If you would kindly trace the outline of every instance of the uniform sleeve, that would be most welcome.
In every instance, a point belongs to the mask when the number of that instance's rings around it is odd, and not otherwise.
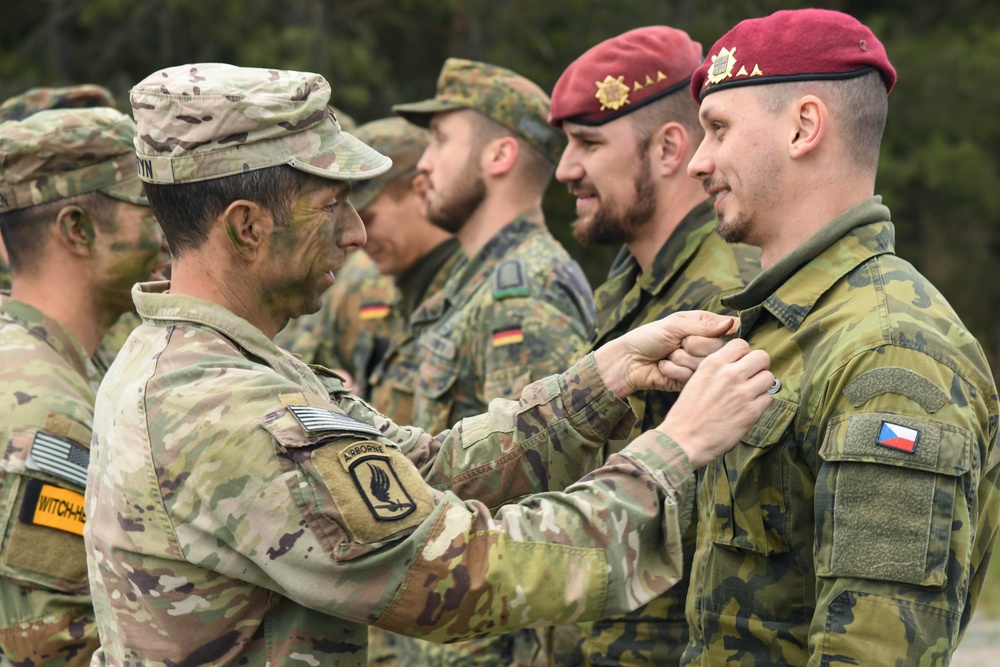
[[[486,505],[429,488],[403,454],[374,440],[338,437],[311,444],[284,415],[265,425],[278,444],[276,453],[291,500],[284,533],[306,524],[308,531],[275,556],[274,549],[247,549],[237,543],[231,546],[255,561],[270,581],[259,581],[302,604],[348,620],[372,623],[389,630],[444,641],[501,633],[528,625],[579,622],[629,610],[659,595],[682,575],[680,512],[685,495],[694,491],[690,465],[678,445],[656,432],[646,435],[600,469],[561,493],[541,494],[504,507],[493,516]],[[229,515],[224,518],[232,525],[255,525],[251,518]],[[240,566],[226,575],[246,577],[246,564],[233,559]],[[252,500],[244,511],[263,514],[265,509]]]
[[[630,431],[634,418],[626,402],[620,400],[603,384],[591,354],[577,364],[559,374],[542,379],[525,388],[518,400],[493,400],[484,414],[462,420],[452,428],[434,436],[414,427],[396,425],[357,399],[346,397],[341,404],[354,418],[374,424],[414,463],[425,481],[440,490],[448,490],[462,498],[474,498],[490,509],[527,495],[564,487],[598,466],[603,446],[608,438],[621,438]]]
[[[808,638],[812,665],[836,661],[853,664],[922,664],[944,659],[953,650],[975,606],[997,531],[1000,510],[997,479],[1000,462],[996,447],[996,391],[975,378],[963,377],[948,366],[914,350],[894,346],[860,355],[829,380],[817,420],[824,424],[815,492],[817,603]]]

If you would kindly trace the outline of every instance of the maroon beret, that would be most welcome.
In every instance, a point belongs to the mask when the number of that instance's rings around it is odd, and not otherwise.
[[[560,77],[553,90],[548,122],[558,127],[565,120],[586,125],[600,125],[628,113],[678,90],[686,89],[691,76],[702,60],[702,47],[683,31],[664,26],[651,26],[632,30],[592,47],[571,64]]]
[[[897,73],[889,61],[884,47],[870,29],[851,16],[837,11],[818,9],[781,10],[767,17],[742,21],[717,41],[691,79],[691,91],[696,100],[703,99],[705,95],[734,86],[813,80],[831,80],[853,78],[874,70],[879,71],[889,93],[895,84]]]

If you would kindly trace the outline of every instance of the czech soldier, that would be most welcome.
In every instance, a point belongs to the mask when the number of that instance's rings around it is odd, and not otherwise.
[[[148,280],[161,245],[161,235],[135,175],[132,119],[113,109],[96,108],[44,111],[0,125],[4,153],[0,167],[0,230],[9,250],[13,280],[11,297],[0,306],[0,440],[4,444],[0,464],[0,651],[13,665],[87,665],[99,642],[88,585],[82,529],[85,521],[83,506],[95,397],[101,374],[91,358],[108,329],[131,305],[130,290],[134,282]]]
[[[346,251],[365,243],[364,227],[348,200],[351,182],[387,172],[389,160],[342,131],[327,107],[330,85],[316,74],[201,64],[159,70],[132,89],[138,171],[173,252],[172,282],[138,285],[132,292],[143,321],[111,368],[98,395],[86,499],[88,563],[102,646],[94,664],[243,664],[364,665],[367,624],[440,641],[508,631],[521,626],[582,621],[625,611],[658,595],[679,577],[683,498],[694,490],[692,470],[725,450],[769,405],[767,355],[740,342],[701,338],[733,331],[733,319],[710,314],[676,315],[611,342],[562,374],[531,384],[516,401],[493,401],[491,410],[434,437],[418,429],[398,426],[346,391],[335,375],[314,371],[270,342],[291,316],[317,310]],[[634,421],[623,396],[637,389],[674,388],[687,377],[691,379],[668,418],[567,492],[527,497],[585,471],[607,438],[625,435]],[[718,348],[696,367],[699,355]]]
[[[688,169],[714,198],[721,236],[761,247],[763,271],[744,291],[723,300],[742,316],[740,333],[753,347],[769,351],[776,376],[771,407],[736,447],[706,469],[701,483],[699,539],[690,585],[691,640],[683,662],[704,665],[947,664],[974,611],[1000,523],[997,391],[983,351],[941,294],[914,267],[894,254],[894,225],[874,189],[880,143],[896,73],[876,35],[852,16],[808,8],[741,22],[714,45],[690,84],[706,134]]]
[[[627,32],[592,47],[569,66],[554,86],[549,122],[565,131],[568,141],[555,174],[577,198],[578,219],[573,223],[573,236],[584,245],[623,245],[607,280],[596,292],[597,317],[586,352],[632,329],[675,312],[698,309],[731,314],[720,302],[722,297],[740,291],[759,270],[759,250],[742,244],[728,245],[715,231],[715,215],[699,182],[687,175],[687,164],[704,135],[698,119],[698,105],[690,99],[690,77],[703,60],[702,47],[683,31],[664,26],[650,26]],[[689,637],[684,613],[687,577],[659,599],[621,618],[604,619],[584,628],[581,646],[564,645],[565,628],[559,630],[556,643],[557,664],[638,665],[677,665]],[[629,399],[638,418],[627,440],[608,442],[607,454],[620,451],[628,442],[662,421],[677,395],[664,392],[638,392]],[[698,526],[694,521],[685,533],[685,572],[689,571]]]

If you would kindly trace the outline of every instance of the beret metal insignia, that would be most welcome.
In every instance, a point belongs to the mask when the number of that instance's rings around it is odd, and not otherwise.
[[[604,81],[594,82],[598,89],[595,96],[601,104],[601,111],[606,109],[617,110],[624,105],[629,103],[628,96],[629,90],[628,86],[623,83],[624,75],[615,78],[608,74]]]
[[[711,57],[713,65],[710,69],[707,75],[707,82],[710,84],[717,84],[727,78],[732,77],[732,71],[736,63],[735,54],[736,48],[729,50],[723,47],[717,55]]]

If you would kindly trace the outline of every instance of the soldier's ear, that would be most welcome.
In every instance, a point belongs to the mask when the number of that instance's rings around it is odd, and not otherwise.
[[[486,143],[484,147],[482,156],[484,173],[494,176],[500,176],[511,171],[516,163],[520,148],[517,138],[507,135]]]
[[[687,132],[681,124],[671,121],[663,125],[655,131],[650,143],[651,158],[654,166],[654,171],[666,178],[679,172],[687,178],[686,170],[688,158],[689,137]]]
[[[274,228],[274,219],[270,212],[258,203],[242,199],[231,202],[220,216],[227,237],[232,248],[238,256],[248,261],[252,260]]]
[[[61,245],[71,253],[78,256],[85,257],[92,255],[94,244],[96,223],[92,216],[83,208],[77,205],[68,205],[61,208],[57,214],[54,228],[54,232]]]
[[[792,127],[789,133],[788,148],[790,156],[794,159],[802,158],[817,148],[824,137],[828,122],[828,111],[824,102],[816,96],[806,94],[792,106]]]

